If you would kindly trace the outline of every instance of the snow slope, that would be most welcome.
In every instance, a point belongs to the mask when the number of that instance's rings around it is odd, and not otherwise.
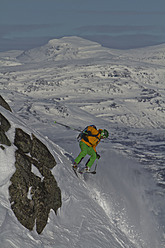
[[[38,235],[35,231],[30,232],[20,225],[11,210],[8,198],[9,179],[14,172],[14,146],[8,154],[0,150],[1,161],[0,188],[0,227],[1,231],[0,238],[4,248],[17,247],[60,247],[82,247],[93,248],[98,247],[161,248],[165,246],[164,237],[165,214],[164,209],[164,165],[165,159],[164,152],[165,136],[164,132],[165,122],[164,114],[165,108],[164,65],[159,55],[155,60],[151,60],[158,49],[162,55],[165,45],[158,46],[153,49],[149,48],[124,51],[102,48],[99,44],[75,37],[65,37],[58,40],[52,40],[44,46],[24,52],[17,51],[5,53],[0,53],[0,61],[5,61],[0,68],[0,87],[2,96],[7,100],[13,110],[13,115],[0,107],[1,112],[8,117],[13,127],[19,126],[29,133],[33,132],[46,144],[58,162],[53,171],[55,177],[62,192],[62,207],[56,216],[51,212],[49,218],[49,222],[42,234]],[[89,124],[94,124],[99,128],[107,128],[110,132],[110,139],[100,144],[97,151],[101,156],[97,169],[97,175],[87,175],[81,179],[77,179],[71,170],[69,156],[75,157],[80,151],[76,140],[77,132],[54,123],[54,120],[80,129]],[[14,138],[13,129],[7,133],[12,140]]]
[[[1,183],[1,206],[0,210],[1,222],[1,244],[5,247],[43,247],[133,247],[157,247],[159,237],[157,221],[151,211],[148,211],[150,203],[146,196],[149,180],[142,175],[143,170],[137,168],[138,164],[131,166],[134,162],[115,155],[107,149],[105,145],[102,146],[102,152],[104,155],[104,160],[99,164],[102,169],[98,169],[96,176],[86,174],[84,178],[77,179],[71,169],[71,163],[67,158],[68,153],[62,148],[37,133],[36,131],[29,128],[12,114],[1,108],[1,113],[7,117],[12,125],[12,129],[8,132],[8,137],[13,140],[14,134],[13,132],[15,127],[20,127],[29,134],[33,133],[39,137],[48,147],[57,160],[58,164],[52,171],[62,191],[62,207],[56,217],[53,211],[50,213],[49,222],[42,234],[40,236],[33,232],[28,231],[19,224],[10,207],[8,191],[9,180],[14,171],[14,146],[10,149],[7,155],[5,151],[1,151]],[[109,155],[112,161],[109,164]]]

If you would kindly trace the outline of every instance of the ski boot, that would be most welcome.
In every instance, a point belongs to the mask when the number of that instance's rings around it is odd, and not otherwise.
[[[87,166],[86,165],[84,172],[90,172],[90,168]]]
[[[74,170],[77,170],[77,167],[78,165],[75,161],[72,166]]]

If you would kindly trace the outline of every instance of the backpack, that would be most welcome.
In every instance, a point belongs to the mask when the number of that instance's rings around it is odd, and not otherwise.
[[[84,130],[80,132],[77,138],[78,142],[79,141],[82,139],[86,140],[88,136],[89,135],[90,135],[88,131],[87,130],[89,126],[92,127],[93,127],[97,130],[96,126],[94,125],[91,125],[87,126]]]

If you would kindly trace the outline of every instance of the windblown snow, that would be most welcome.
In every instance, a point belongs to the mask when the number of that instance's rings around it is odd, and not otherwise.
[[[44,46],[26,51],[11,51],[0,53],[0,93],[13,110],[12,114],[0,106],[0,112],[9,119],[12,127],[7,134],[12,142],[14,138],[14,127],[20,127],[28,133],[33,133],[45,143],[55,158],[57,163],[52,172],[57,181],[62,193],[62,206],[56,215],[51,210],[48,223],[40,236],[34,231],[29,231],[20,224],[11,209],[9,199],[8,188],[10,184],[10,178],[15,170],[14,161],[14,145],[8,149],[8,153],[0,149],[0,240],[2,248],[67,248],[161,248],[165,247],[165,217],[164,182],[165,178],[164,169],[165,157],[164,153],[165,147],[165,81],[165,44],[157,46],[125,51],[103,48],[100,44],[76,37],[63,37],[65,38],[51,40]],[[85,175],[78,179],[72,171],[70,157],[76,157],[80,150],[76,139],[78,132],[54,123],[55,120],[79,130],[90,124],[94,124],[99,128],[105,128],[109,130],[110,135],[109,139],[99,144],[97,151],[101,156],[98,162],[96,175]],[[38,171],[32,171],[39,176]]]

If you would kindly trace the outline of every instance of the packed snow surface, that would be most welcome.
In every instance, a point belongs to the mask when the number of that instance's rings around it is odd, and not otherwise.
[[[12,211],[10,206],[8,188],[10,184],[10,178],[15,171],[14,146],[0,151],[0,240],[2,248],[67,248],[110,248],[165,248],[165,202],[164,198],[165,142],[165,81],[165,45],[125,51],[103,48],[100,44],[76,37],[63,37],[65,38],[51,40],[44,46],[26,51],[10,51],[0,54],[0,93],[14,111],[11,113],[0,106],[0,112],[7,117],[13,127],[6,134],[13,143],[15,127],[20,127],[29,134],[33,133],[45,143],[55,158],[57,163],[52,172],[62,192],[62,206],[56,216],[52,210],[50,213],[48,223],[42,234],[38,235],[35,231],[29,231],[20,224]],[[96,175],[84,175],[78,179],[74,174],[71,168],[71,160],[77,156],[80,150],[76,139],[78,132],[72,129],[81,129],[90,124],[94,124],[99,128],[106,128],[110,134],[109,139],[100,143],[97,150],[101,157],[98,163]],[[54,122],[55,121],[70,126],[71,130]],[[32,170],[39,176],[38,171]]]

